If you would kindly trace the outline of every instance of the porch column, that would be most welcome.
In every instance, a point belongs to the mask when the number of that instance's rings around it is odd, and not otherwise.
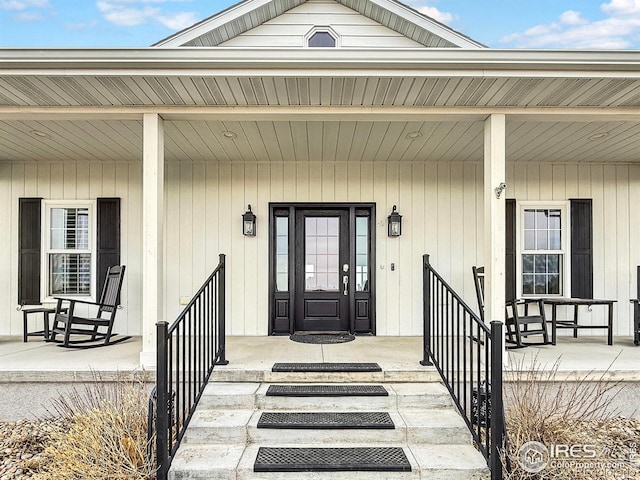
[[[143,114],[143,173],[142,226],[143,237],[142,242],[142,351],[140,355],[140,362],[142,366],[156,366],[156,322],[164,320],[163,277],[163,244],[164,222],[164,139],[163,120],[158,114]]]
[[[485,285],[485,320],[487,324],[493,320],[505,321],[505,202],[506,192],[504,188],[506,176],[505,169],[506,139],[504,114],[492,114],[485,120],[484,139],[484,231],[485,241],[484,245]]]

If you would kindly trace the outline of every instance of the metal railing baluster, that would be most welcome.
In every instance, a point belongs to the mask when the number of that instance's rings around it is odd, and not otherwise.
[[[156,419],[149,418],[149,429],[155,429],[156,444],[157,480],[166,480],[173,456],[178,448],[215,365],[226,365],[225,324],[225,255],[221,254],[219,263],[210,276],[175,321],[170,325],[166,322],[157,322],[157,340]]]
[[[504,444],[505,432],[502,390],[502,350],[503,322],[492,321],[489,328],[478,316],[432,267],[428,255],[423,255],[423,314],[424,318],[423,359],[420,364],[435,366],[469,429],[478,448],[484,456],[491,471],[491,480],[502,480],[503,472],[500,454]]]

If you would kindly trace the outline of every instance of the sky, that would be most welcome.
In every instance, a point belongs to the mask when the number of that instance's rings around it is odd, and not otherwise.
[[[640,0],[403,0],[406,4],[489,47],[496,48],[562,49],[640,49]],[[235,4],[239,0],[0,0],[0,47],[146,47]]]

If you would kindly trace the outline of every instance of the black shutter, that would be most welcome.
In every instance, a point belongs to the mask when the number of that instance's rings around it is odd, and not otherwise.
[[[40,305],[41,297],[40,287],[41,280],[41,198],[19,198],[19,236],[18,240],[19,248],[18,291],[18,301],[20,305]]]
[[[505,246],[505,299],[509,301],[516,298],[516,213],[516,199],[505,199],[505,211],[506,215],[505,222],[506,239]]]
[[[108,267],[120,264],[120,198],[97,198],[97,254],[96,297],[99,298],[103,288]]]
[[[592,199],[570,199],[571,217],[571,296],[575,298],[593,298],[593,236],[592,203]]]

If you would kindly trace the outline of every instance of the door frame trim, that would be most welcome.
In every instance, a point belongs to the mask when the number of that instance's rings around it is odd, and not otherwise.
[[[295,256],[291,254],[291,242],[295,242],[295,213],[297,209],[320,208],[335,209],[349,209],[349,227],[351,232],[355,232],[356,209],[369,209],[369,264],[370,268],[369,277],[369,292],[371,329],[370,333],[376,336],[376,204],[372,202],[269,202],[268,249],[269,260],[268,277],[268,302],[269,306],[268,319],[268,335],[293,334],[295,326],[294,317],[296,288],[295,283]],[[282,210],[287,209],[289,213],[289,277],[288,307],[289,311],[289,332],[280,331],[276,332],[274,327],[275,317],[274,309],[276,288],[275,277],[276,257],[274,253],[275,245],[275,209]],[[356,299],[355,292],[352,288],[349,295],[349,332],[353,334],[355,329]],[[349,274],[350,285],[355,285],[355,268],[351,268]],[[350,248],[349,257],[355,259],[355,242],[350,242]]]

